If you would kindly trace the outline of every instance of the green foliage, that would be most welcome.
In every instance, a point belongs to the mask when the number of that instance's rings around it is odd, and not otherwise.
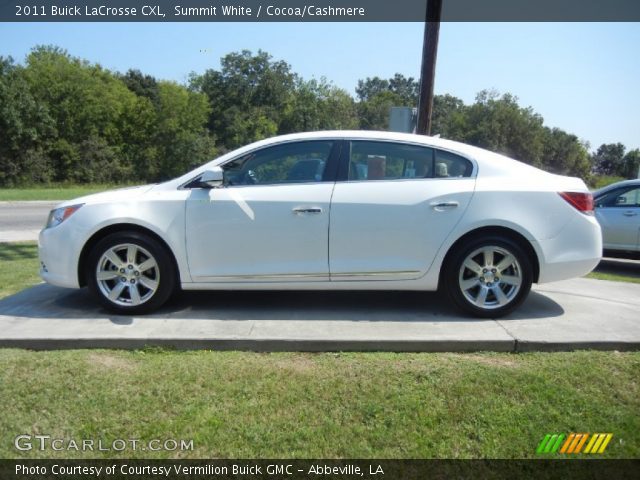
[[[376,76],[372,78],[368,77],[364,80],[359,80],[356,89],[356,94],[361,102],[365,102],[371,100],[378,95],[382,93],[389,92],[396,95],[399,103],[394,106],[414,106],[417,104],[419,91],[419,83],[411,77],[405,77],[397,72],[392,79],[386,80]]]
[[[599,189],[614,183],[624,180],[624,177],[616,176],[596,176],[598,175],[590,177],[590,185],[594,190]]]
[[[434,98],[432,114],[432,127],[431,131],[434,135],[438,134],[445,138],[452,139],[463,138],[467,129],[467,123],[466,108],[462,100],[449,94],[435,95]]]
[[[626,148],[622,143],[613,143],[611,144],[602,144],[592,156],[595,173],[604,178],[632,179],[640,177],[640,149],[631,150],[625,154]]]
[[[497,93],[484,90],[478,94],[475,103],[467,109],[467,123],[469,127],[463,140],[471,144],[494,151],[499,152],[516,159],[524,161],[538,167],[542,165],[543,143],[544,130],[542,117],[534,113],[531,108],[523,108],[518,105],[517,98],[509,94],[498,97]]]
[[[620,173],[623,169],[623,159],[625,151],[625,146],[619,142],[615,144],[602,144],[593,156],[594,166],[596,173],[603,175],[620,175]]]
[[[97,65],[72,57],[59,47],[35,47],[27,57],[24,66],[14,66],[12,59],[0,59],[0,185],[6,186],[55,182],[89,183],[104,182],[154,181],[173,177],[212,157],[215,151],[213,139],[206,128],[210,110],[207,97],[179,85],[161,82],[136,70],[131,70],[124,75],[116,74]]]
[[[52,174],[52,165],[43,150],[43,143],[55,134],[54,120],[50,115],[47,106],[40,103],[34,97],[24,76],[24,67],[15,66],[12,58],[0,57],[0,185],[12,186],[18,183],[48,181]]]
[[[214,153],[212,138],[208,137],[204,125],[204,121],[208,116],[210,110],[207,99],[204,95],[190,91],[172,82],[159,82],[159,105],[157,113],[155,144],[159,151],[159,179],[168,179],[179,175],[200,164]]]
[[[358,127],[358,117],[355,103],[352,98],[347,92],[332,85],[323,78],[319,81],[315,80],[305,81],[298,78],[295,88],[295,93],[286,110],[279,128],[279,133],[288,133],[300,131],[313,131],[333,129],[353,129]]]
[[[619,173],[626,178],[630,179],[640,177],[640,149],[635,149],[627,152],[622,161],[622,167]]]
[[[221,59],[221,71],[210,69],[200,76],[192,74],[190,82],[192,90],[207,94],[211,108],[208,125],[209,129],[226,149],[235,148],[247,143],[273,135],[277,132],[284,113],[292,100],[292,96],[297,77],[285,61],[273,61],[271,56],[261,50],[254,56],[248,49],[241,52],[228,54]]]
[[[396,93],[386,90],[375,94],[366,101],[361,101],[358,105],[358,112],[360,119],[360,128],[366,130],[387,130],[389,121],[389,113],[392,106],[402,106],[402,98]]]
[[[335,129],[387,130],[391,106],[417,106],[420,82],[398,73],[391,78],[369,77],[357,83],[356,99],[324,78],[305,80],[293,72],[289,64],[260,51],[255,54],[247,50],[231,53],[222,57],[219,70],[209,69],[201,75],[192,74],[188,87],[157,79],[136,69],[121,74],[72,56],[58,47],[37,46],[27,56],[23,65],[16,65],[11,58],[0,57],[0,186],[47,184],[51,182],[92,183],[153,182],[176,176],[222,152],[277,134]],[[640,149],[626,152],[623,144],[604,144],[591,156],[588,144],[561,129],[544,126],[542,117],[530,107],[521,107],[516,96],[484,90],[479,93],[474,103],[467,105],[460,99],[448,94],[434,96],[432,133],[492,150],[556,173],[578,176],[593,183],[592,174],[634,178],[640,166]]]
[[[127,87],[127,88],[140,97],[145,97],[155,103],[158,101],[159,96],[158,81],[152,76],[143,74],[140,70],[135,69],[131,69],[124,75],[120,78]]]
[[[591,169],[591,159],[587,150],[587,146],[583,143],[574,135],[569,134],[560,129],[556,128],[551,129],[545,128],[545,132],[543,138],[543,163],[546,169],[558,174],[579,176],[584,179],[588,179]]]

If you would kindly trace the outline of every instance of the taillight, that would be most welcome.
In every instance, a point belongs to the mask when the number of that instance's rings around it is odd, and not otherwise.
[[[585,214],[592,215],[594,207],[593,197],[591,193],[586,192],[559,192],[559,195],[575,208],[581,212]]]

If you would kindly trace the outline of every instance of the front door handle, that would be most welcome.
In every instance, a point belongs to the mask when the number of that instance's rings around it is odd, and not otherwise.
[[[459,206],[459,202],[455,201],[447,201],[443,202],[434,202],[430,204],[434,209],[455,208]]]
[[[322,208],[318,207],[297,207],[292,210],[294,214],[318,214],[322,213]]]
[[[628,217],[632,216],[636,216],[637,214],[637,212],[631,211],[627,211],[623,213],[624,216],[628,216]]]

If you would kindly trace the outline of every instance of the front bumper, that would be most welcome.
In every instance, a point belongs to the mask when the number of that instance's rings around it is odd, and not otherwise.
[[[78,264],[80,247],[76,245],[73,236],[69,234],[64,223],[56,227],[43,229],[39,234],[38,247],[40,266],[40,275],[43,280],[48,283],[57,286],[69,288],[80,288],[78,277]]]

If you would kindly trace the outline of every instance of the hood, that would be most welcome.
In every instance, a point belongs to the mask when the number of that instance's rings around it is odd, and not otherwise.
[[[124,201],[138,197],[152,189],[156,185],[151,184],[147,185],[122,188],[88,195],[65,201],[57,205],[56,208],[79,204],[95,204],[118,201]]]

